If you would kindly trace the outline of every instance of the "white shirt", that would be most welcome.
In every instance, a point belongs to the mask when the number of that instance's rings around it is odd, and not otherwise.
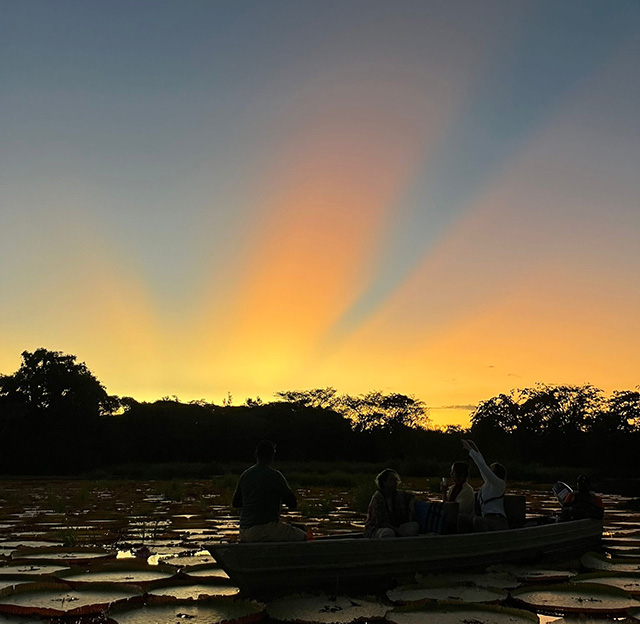
[[[480,472],[484,482],[483,486],[479,489],[479,499],[482,517],[488,514],[498,514],[506,516],[504,509],[504,496],[506,488],[506,483],[496,475],[486,463],[482,455],[478,451],[472,450],[468,453],[477,466]]]
[[[456,497],[455,502],[459,503],[458,513],[473,516],[475,515],[475,494],[473,488],[469,483],[465,482],[462,487],[462,489]],[[455,484],[450,486],[447,492],[447,496],[446,501],[450,500],[450,496]]]

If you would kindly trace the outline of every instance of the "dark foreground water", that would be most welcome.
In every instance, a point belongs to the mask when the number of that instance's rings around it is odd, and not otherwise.
[[[13,481],[0,483],[0,622],[29,624],[33,622],[95,622],[127,624],[202,623],[278,621],[337,623],[361,621],[402,624],[442,623],[473,624],[640,621],[640,513],[632,510],[629,498],[606,495],[606,529],[603,553],[551,564],[494,567],[478,574],[454,574],[417,577],[416,583],[371,596],[294,595],[259,603],[244,599],[204,549],[208,544],[235,537],[237,519],[228,508],[229,490],[208,482],[148,482]],[[306,523],[317,534],[361,530],[363,516],[354,511],[351,491],[315,488],[300,491],[301,509],[290,519]],[[548,492],[524,488],[530,514],[557,512],[559,506]],[[417,492],[422,498],[432,497],[426,492]]]

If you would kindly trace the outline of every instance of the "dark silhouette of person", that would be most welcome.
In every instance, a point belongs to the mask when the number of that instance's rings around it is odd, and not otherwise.
[[[239,528],[239,542],[272,542],[303,541],[307,538],[305,531],[290,524],[280,521],[280,510],[283,503],[291,510],[296,509],[297,501],[295,494],[290,488],[283,474],[271,467],[275,456],[276,445],[268,440],[261,440],[255,450],[256,464],[244,471],[240,477],[233,497],[232,506],[241,509]]]
[[[564,501],[560,518],[562,520],[574,520],[590,518],[601,519],[604,517],[604,505],[602,499],[592,491],[590,482],[587,476],[581,474],[577,480],[577,489],[567,495]]]
[[[450,477],[451,485],[447,485],[444,479],[442,486],[443,502],[457,502],[459,506],[458,513],[463,514],[472,518],[475,514],[475,493],[472,487],[467,481],[469,473],[469,463],[461,461],[456,461],[451,465]]]
[[[476,444],[470,440],[462,440],[463,448],[468,451],[471,458],[478,468],[483,479],[483,484],[477,494],[479,512],[472,520],[474,531],[484,532],[509,529],[509,525],[504,508],[504,497],[506,489],[506,469],[502,464],[495,462],[488,466]],[[461,521],[458,523],[459,529],[463,529]]]
[[[405,537],[419,535],[419,524],[413,520],[413,509],[414,495],[398,488],[401,481],[398,473],[394,470],[389,468],[382,471],[375,479],[378,489],[373,495],[369,504],[367,517],[365,522],[364,533],[365,537],[382,538],[401,536]]]

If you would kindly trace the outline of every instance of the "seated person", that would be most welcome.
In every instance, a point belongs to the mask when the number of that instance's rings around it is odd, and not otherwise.
[[[370,501],[364,531],[365,537],[379,538],[416,536],[419,532],[418,522],[413,521],[413,510],[412,510],[414,495],[408,492],[397,489],[401,479],[394,469],[384,469],[376,478],[377,491],[373,495]]]
[[[306,531],[287,523],[281,522],[279,516],[282,502],[291,510],[297,508],[297,499],[282,473],[271,467],[275,454],[275,443],[263,439],[257,446],[255,452],[256,464],[244,471],[240,477],[233,498],[232,507],[241,508],[239,538],[239,542],[305,541]]]
[[[473,440],[462,440],[463,448],[467,450],[478,468],[483,479],[483,484],[477,495],[479,508],[469,524],[464,528],[461,516],[459,519],[459,530],[472,530],[480,532],[503,530],[509,529],[509,525],[504,508],[504,497],[506,489],[506,469],[502,464],[495,462],[488,466]]]
[[[449,487],[443,482],[443,502],[458,502],[458,515],[462,514],[473,517],[475,514],[475,494],[472,487],[467,481],[469,473],[469,466],[468,462],[459,461],[452,463],[450,477],[452,483]]]
[[[604,506],[601,498],[591,491],[591,486],[588,478],[584,475],[580,475],[577,480],[577,490],[568,494],[564,500],[560,518],[562,521],[584,519],[588,518],[601,519],[604,517]]]

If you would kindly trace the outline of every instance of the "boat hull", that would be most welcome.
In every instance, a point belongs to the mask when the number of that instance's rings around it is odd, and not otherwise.
[[[597,547],[600,543],[603,525],[601,520],[579,520],[495,532],[446,535],[421,535],[416,537],[381,539],[350,538],[346,539],[320,539],[308,542],[288,543],[251,543],[221,544],[210,547],[209,551],[222,568],[244,593],[257,594],[297,590],[328,589],[334,591],[353,585],[369,587],[382,582],[392,582],[410,578],[417,573],[427,573],[477,568],[492,564],[532,560],[581,552]]]

